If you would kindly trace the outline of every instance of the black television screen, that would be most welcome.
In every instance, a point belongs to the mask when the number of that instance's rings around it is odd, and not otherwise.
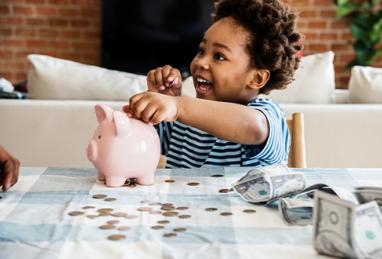
[[[163,65],[168,64],[178,68],[182,71],[183,76],[189,75],[189,65],[192,59],[196,54],[199,42],[202,38],[204,32],[212,22],[211,15],[213,11],[213,0],[140,0],[136,1],[130,0],[102,0],[102,66],[107,68],[141,74],[146,74],[150,70]]]

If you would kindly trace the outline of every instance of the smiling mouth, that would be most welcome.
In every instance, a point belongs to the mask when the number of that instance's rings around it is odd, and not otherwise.
[[[195,82],[195,87],[198,94],[205,94],[212,89],[213,85],[212,86],[212,82],[200,77],[196,77]]]

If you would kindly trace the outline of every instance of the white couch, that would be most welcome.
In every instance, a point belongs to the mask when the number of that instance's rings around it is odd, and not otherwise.
[[[82,100],[62,100],[68,97],[55,100],[50,99],[39,99],[17,100],[0,99],[0,144],[7,148],[12,154],[20,160],[23,166],[87,167],[92,166],[86,156],[86,147],[97,125],[93,107],[98,103],[105,103],[115,109],[120,109],[126,101]],[[308,167],[382,167],[382,104],[347,104],[349,90],[334,90],[334,98],[330,102],[317,104],[301,104],[285,103],[281,105],[287,115],[296,112],[303,112],[305,119],[305,128],[307,163]],[[95,82],[86,82],[92,84],[90,90],[94,91]],[[37,68],[33,67],[30,79],[33,79],[33,74]],[[48,82],[48,87],[54,88],[53,82]],[[64,85],[61,81],[59,90],[63,91]],[[37,87],[43,86],[44,82],[40,80]],[[143,78],[137,76],[138,81]],[[103,81],[100,77],[96,81]],[[113,95],[110,99],[117,98]],[[36,95],[35,88],[33,93]]]

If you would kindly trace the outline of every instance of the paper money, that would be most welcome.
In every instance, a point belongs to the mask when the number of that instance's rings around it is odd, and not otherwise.
[[[379,207],[382,208],[382,188],[380,187],[369,187],[365,186],[367,187],[357,187],[353,192],[353,193],[361,204],[366,203],[370,201],[376,201]]]
[[[291,172],[286,165],[274,165],[272,166],[254,168],[248,172],[233,185],[233,189],[238,192],[241,197],[245,200],[252,203],[267,202],[278,198],[283,197],[297,193],[301,191],[305,188],[305,178],[301,172]]]
[[[314,204],[312,199],[304,199],[284,198],[280,198],[278,207],[280,215],[288,224],[293,225],[306,225],[312,223],[312,213]]]
[[[333,195],[318,191],[315,193],[314,206],[314,247],[320,253],[333,256],[352,258],[382,258],[382,215],[377,203],[373,201],[360,205],[347,201],[341,199]]]

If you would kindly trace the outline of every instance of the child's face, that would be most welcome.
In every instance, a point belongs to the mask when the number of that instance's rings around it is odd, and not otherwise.
[[[245,48],[249,38],[249,33],[232,19],[227,17],[215,22],[206,32],[199,46],[199,50],[192,62],[190,68],[198,98],[221,101],[226,101],[246,104],[257,94],[257,90],[254,90],[247,86],[251,79],[250,72],[254,69],[249,66],[250,62],[250,57]]]

